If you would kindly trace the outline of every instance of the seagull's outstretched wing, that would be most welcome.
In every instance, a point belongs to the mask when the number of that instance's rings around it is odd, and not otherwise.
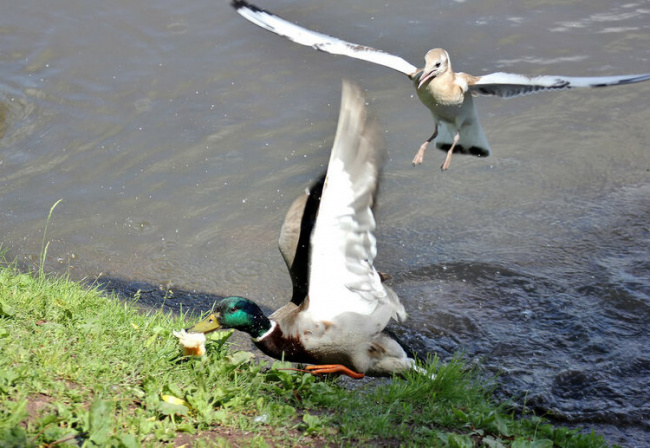
[[[276,15],[241,0],[233,0],[232,5],[240,15],[255,24],[278,35],[285,37],[292,41],[327,53],[341,55],[363,60],[388,67],[410,76],[416,72],[417,68],[400,57],[385,52],[371,47],[351,43],[331,36],[306,29],[285,20]]]
[[[385,158],[385,151],[379,146],[380,132],[375,123],[366,123],[365,101],[360,88],[344,82],[339,122],[332,150],[318,215],[311,241],[311,266],[309,284],[309,306],[307,311],[313,318],[323,321],[333,320],[336,316],[349,312],[370,316],[381,306],[387,319],[391,317],[405,318],[404,309],[396,295],[385,288],[373,264],[376,253],[375,220],[371,209],[378,182],[379,172]]]
[[[485,95],[493,95],[507,98],[539,92],[539,91],[588,87],[593,88],[628,84],[650,80],[650,74],[594,77],[578,77],[556,76],[551,75],[535,76],[499,72],[473,78],[469,83],[469,89],[473,92]]]

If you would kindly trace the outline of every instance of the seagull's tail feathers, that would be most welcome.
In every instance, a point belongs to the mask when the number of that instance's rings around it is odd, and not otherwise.
[[[460,137],[458,143],[454,149],[454,153],[467,154],[479,157],[488,157],[491,153],[491,148],[480,123],[477,119],[469,123],[465,123],[460,130]],[[449,127],[442,123],[440,123],[438,135],[436,139],[436,147],[441,150],[447,151],[452,147],[454,135],[450,131]]]

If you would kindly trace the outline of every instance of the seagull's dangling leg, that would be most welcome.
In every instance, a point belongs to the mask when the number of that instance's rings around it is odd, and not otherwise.
[[[445,171],[449,168],[451,159],[453,152],[454,149],[459,139],[460,135],[459,136],[459,131],[457,131],[454,137],[453,142],[450,148],[447,153],[447,155],[444,162],[441,167],[441,170]]]
[[[438,133],[438,122],[437,124],[436,122],[434,131],[431,137],[424,142],[419,149],[414,158],[412,162],[413,166],[418,165],[422,163],[425,150],[426,150],[429,143],[435,139]]]

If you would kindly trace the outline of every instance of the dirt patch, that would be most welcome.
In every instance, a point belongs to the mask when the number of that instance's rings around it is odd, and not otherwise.
[[[294,446],[320,448],[324,448],[338,445],[330,444],[323,438],[307,436],[296,430],[280,434],[271,428],[268,428],[268,432],[266,437],[260,432],[251,433],[229,428],[221,428],[193,434],[179,434],[174,440],[174,447],[192,447],[199,440],[225,440],[228,446],[234,448],[250,446],[252,441],[255,439],[259,440],[261,434],[267,446],[281,448],[288,446]]]
[[[25,409],[28,415],[28,419],[35,419],[41,415],[44,409],[50,409],[54,399],[48,395],[39,393],[40,394],[33,395],[27,398],[27,403]]]

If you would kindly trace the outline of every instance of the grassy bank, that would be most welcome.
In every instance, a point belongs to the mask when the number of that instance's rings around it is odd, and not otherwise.
[[[0,268],[0,447],[47,446],[253,446],[362,446],[551,447],[605,447],[602,438],[552,426],[537,417],[517,418],[491,400],[488,388],[458,360],[445,365],[434,362],[426,368],[438,375],[433,381],[416,374],[409,378],[383,382],[371,381],[354,391],[342,386],[340,381],[319,379],[310,375],[257,363],[251,353],[233,351],[227,341],[229,333],[217,333],[208,340],[208,356],[201,359],[183,359],[172,331],[190,325],[183,316],[173,316],[154,311],[144,312],[133,305],[64,279],[20,273],[12,267]]]

